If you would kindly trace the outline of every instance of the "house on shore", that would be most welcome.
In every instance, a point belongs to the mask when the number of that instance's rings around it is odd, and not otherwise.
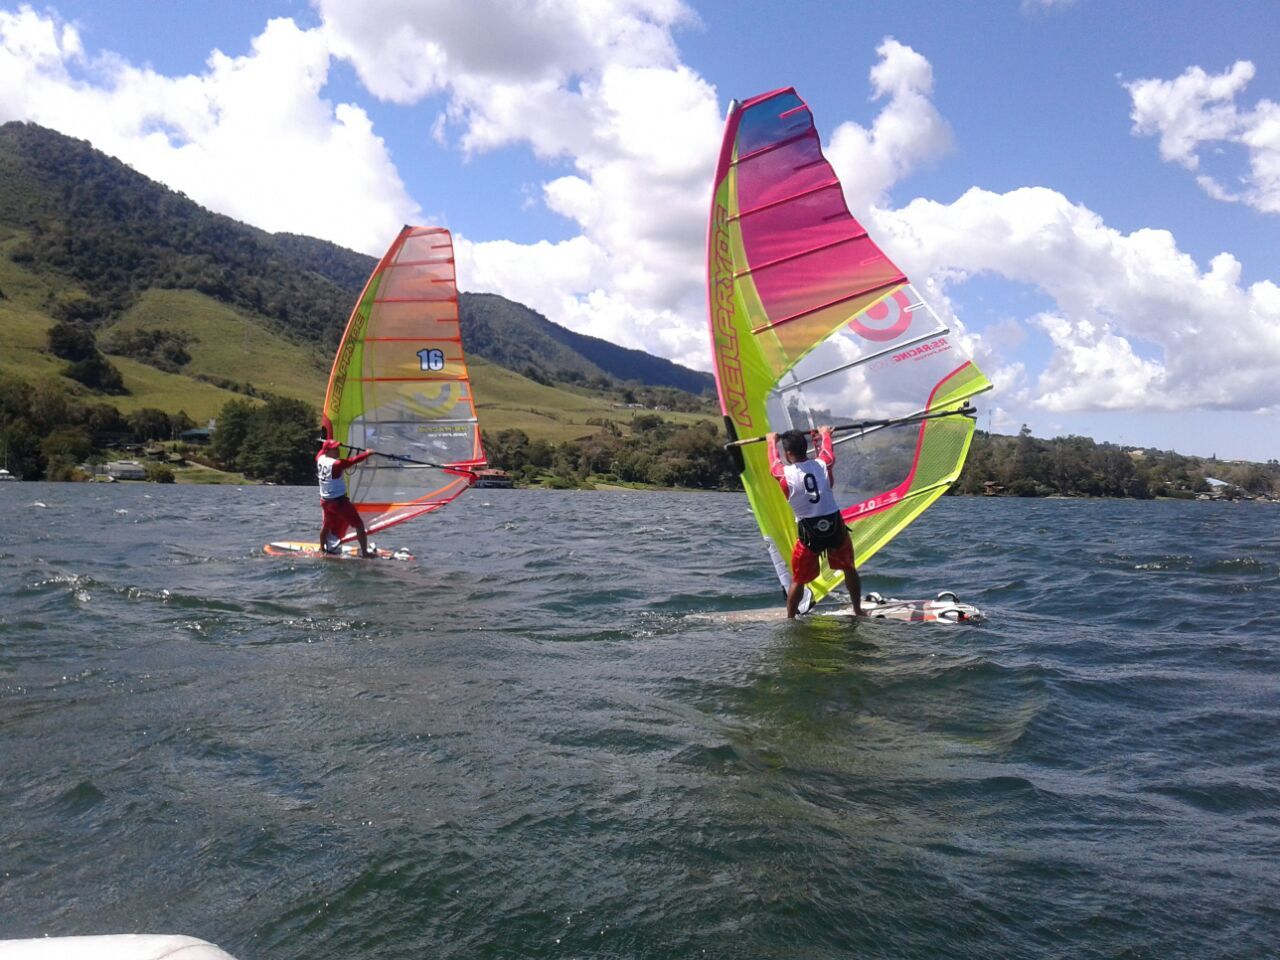
[[[129,460],[111,461],[106,464],[106,472],[109,477],[118,480],[147,480],[146,469],[137,461]]]
[[[513,488],[513,479],[507,472],[497,469],[481,469],[476,472],[477,479],[476,488]]]

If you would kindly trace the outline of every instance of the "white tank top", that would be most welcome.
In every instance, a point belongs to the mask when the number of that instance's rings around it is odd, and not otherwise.
[[[785,465],[784,473],[790,492],[788,501],[796,517],[802,519],[829,515],[839,510],[828,479],[827,466],[822,460],[812,459]]]
[[[340,498],[347,495],[345,477],[333,475],[333,469],[337,462],[336,458],[323,455],[316,460],[318,478],[321,498],[327,500]]]

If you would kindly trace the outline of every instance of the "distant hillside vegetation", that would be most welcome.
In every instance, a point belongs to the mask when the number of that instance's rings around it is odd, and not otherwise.
[[[573,332],[552,322],[528,307],[495,294],[464,293],[459,297],[465,344],[471,352],[517,371],[533,370],[552,380],[573,382],[603,375],[621,381],[637,381],[647,385],[671,387],[693,393],[709,392],[715,388],[711,374],[695,371],[639,350],[624,348],[604,340]]]
[[[310,267],[334,258],[327,243],[305,253],[292,237],[281,241],[264,232],[204,209],[182,194],[161,186],[84,142],[29,123],[12,122],[0,127],[0,222],[24,230],[28,239],[9,254],[14,262],[38,272],[52,271],[76,282],[89,297],[53,305],[56,318],[93,322],[125,312],[143,291],[153,288],[192,289],[279,325],[304,341],[335,341],[353,301],[350,290]]]
[[[377,262],[377,258],[351,250],[325,240],[289,233],[278,233],[270,235],[274,246],[286,260],[296,268],[316,274],[339,287],[348,298],[343,311],[348,314],[355,299],[362,290]]]
[[[1015,437],[976,432],[964,470],[952,492],[966,494],[1006,494],[1020,496],[1125,497],[1143,499],[1160,497],[1189,498],[1199,495],[1235,498],[1239,496],[1280,497],[1280,463],[1226,462],[1151,448],[1140,449],[1073,436],[1044,439],[1034,437],[1025,424]]]

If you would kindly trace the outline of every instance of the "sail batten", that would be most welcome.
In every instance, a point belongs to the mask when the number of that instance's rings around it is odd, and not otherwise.
[[[758,159],[763,155],[782,149],[797,141],[804,139],[811,134],[805,132],[783,140],[769,144],[740,156],[732,162],[735,167],[752,160]]]
[[[485,462],[460,332],[452,241],[448,230],[431,227],[405,227],[376,267],[353,310],[331,372],[324,410],[325,433],[352,448],[376,450],[385,455],[368,459],[350,474],[349,495],[371,533],[443,507],[467,489]]]
[[[469,424],[475,422],[468,418],[451,419],[445,418],[435,418],[432,423],[443,424],[453,423],[458,424]],[[412,420],[401,420],[387,419],[382,421],[382,425],[416,425],[420,421]]]
[[[783,390],[795,389],[848,371],[904,349],[929,340],[934,337],[950,333],[949,328],[942,326],[900,344],[864,355],[841,365],[818,374],[808,376],[803,379],[796,379],[778,389]]]
[[[860,234],[842,238],[795,252],[755,266],[745,268],[735,273],[735,279],[758,273],[763,270],[777,266],[844,244],[866,238],[865,232]]]
[[[744,210],[732,216],[731,220],[740,220],[773,208],[779,205],[801,199],[824,190],[841,188],[839,180],[833,177],[812,187],[787,196],[758,205],[750,209]]]
[[[416,382],[439,382],[443,381],[464,383],[469,382],[469,377],[457,377],[448,376],[444,377],[371,377],[349,378],[351,382],[377,383]]]
[[[865,562],[941,495],[960,473],[975,425],[959,413],[967,399],[991,386],[963,352],[954,335],[847,209],[837,176],[823,155],[811,112],[793,89],[785,88],[731,106],[716,174],[708,236],[708,305],[715,374],[723,414],[731,437],[751,437],[824,423],[852,425],[875,417],[890,421],[841,438],[835,481],[859,562]],[[777,558],[789,555],[795,535],[795,518],[770,472],[764,444],[735,447],[747,496],[785,587],[789,577]],[[825,567],[812,589],[819,598],[841,579]]]
[[[361,340],[362,343],[386,343],[409,342],[416,342],[420,340],[420,337],[366,337]],[[433,337],[432,339],[440,343],[446,343],[461,344],[461,337]]]
[[[752,329],[752,333],[759,333],[821,312],[835,306],[896,286],[901,281],[895,280],[890,280],[872,287],[855,291],[849,294],[772,321]]]

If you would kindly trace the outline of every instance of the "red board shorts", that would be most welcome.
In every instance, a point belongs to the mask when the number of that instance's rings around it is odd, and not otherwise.
[[[791,563],[794,583],[806,584],[816,579],[820,571],[819,563],[822,552],[811,550],[797,539],[793,549]],[[854,571],[854,559],[851,541],[846,530],[843,542],[839,545],[826,551],[828,565],[834,570]]]
[[[321,504],[323,515],[323,526],[331,534],[340,540],[351,527],[358,527],[363,524],[356,508],[346,496],[336,498],[330,499],[321,499]]]

